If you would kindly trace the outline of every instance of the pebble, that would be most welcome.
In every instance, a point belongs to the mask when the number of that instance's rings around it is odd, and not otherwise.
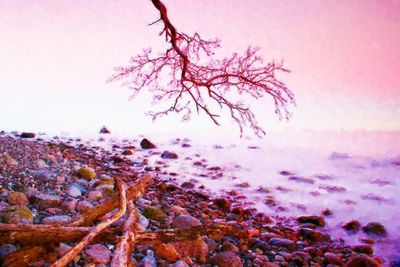
[[[361,255],[356,255],[351,258],[346,264],[345,267],[380,267],[380,264],[373,258],[366,255],[360,254]]]
[[[14,205],[27,206],[29,205],[29,201],[25,193],[21,192],[10,192],[7,197],[7,200],[10,205]]]
[[[93,208],[93,204],[89,201],[85,200],[81,201],[80,200],[77,204],[77,210],[81,213],[86,211],[92,208]]]
[[[229,209],[231,205],[231,203],[227,198],[223,198],[223,197],[221,198],[217,198],[213,201],[216,206],[221,209],[225,211]]]
[[[361,245],[356,245],[352,247],[353,251],[359,253],[365,254],[367,255],[371,255],[369,256],[373,255],[373,247],[371,245],[363,244],[359,244]]]
[[[111,253],[109,249],[105,246],[101,244],[94,244],[96,245],[91,245],[86,248],[85,250],[85,254],[95,263],[104,264],[109,262],[110,261]]]
[[[267,242],[271,245],[280,247],[284,247],[290,249],[294,249],[295,245],[295,242],[289,239],[283,238],[272,238]]]
[[[29,132],[23,132],[20,134],[20,138],[33,138],[35,137],[35,133]]]
[[[83,167],[78,170],[77,175],[80,177],[82,177],[88,180],[91,180],[95,178],[96,176],[95,170],[91,168],[87,167]]]
[[[192,257],[196,259],[201,263],[205,263],[208,253],[209,250],[207,244],[202,240],[198,239],[196,240],[185,240],[174,242],[173,245],[178,253],[184,258],[185,257]]]
[[[90,191],[88,194],[88,198],[93,201],[97,201],[103,198],[103,196],[102,192],[95,190],[94,191]]]
[[[42,220],[42,224],[51,225],[66,225],[71,221],[71,217],[66,215],[54,215],[56,216],[51,216],[43,218]]]
[[[67,191],[68,195],[72,197],[77,197],[82,195],[82,193],[80,187],[76,185],[73,184],[68,186]]]
[[[140,142],[140,145],[143,150],[144,149],[153,149],[157,147],[152,143],[152,142],[145,138]]]
[[[368,234],[371,234],[383,237],[387,236],[387,232],[385,228],[381,223],[377,222],[371,222],[366,225],[362,227],[363,231]]]
[[[161,258],[166,260],[171,263],[175,262],[180,259],[180,254],[176,251],[175,247],[171,244],[158,244],[154,246],[154,249],[157,256]]]
[[[178,157],[178,156],[175,152],[165,151],[161,154],[161,158],[166,159],[177,159]]]
[[[297,217],[297,221],[302,224],[310,223],[315,225],[321,227],[325,226],[325,221],[323,217],[322,216],[312,215],[304,215],[306,216],[301,216]]]
[[[16,251],[17,249],[15,245],[11,244],[3,244],[1,245],[0,246],[0,258],[1,258],[7,255]]]
[[[210,258],[210,262],[219,266],[220,267],[242,267],[243,265],[240,257],[234,253],[232,252],[223,252],[215,255]]]
[[[344,229],[348,231],[358,232],[360,228],[360,223],[356,220],[352,220],[346,223],[342,226],[343,228]]]
[[[342,258],[338,255],[334,253],[330,252],[326,252],[324,255],[324,263],[328,265],[328,264],[332,264],[342,266],[343,264]]]

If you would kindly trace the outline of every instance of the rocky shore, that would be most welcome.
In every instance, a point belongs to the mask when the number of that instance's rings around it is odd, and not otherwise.
[[[213,196],[207,193],[202,185],[193,181],[179,182],[174,178],[180,174],[168,172],[165,168],[169,160],[180,160],[176,153],[169,151],[161,151],[149,140],[129,141],[113,145],[110,149],[83,143],[78,140],[42,139],[31,133],[7,134],[3,132],[0,136],[0,224],[64,226],[118,193],[114,178],[119,177],[129,186],[143,175],[150,175],[151,179],[144,193],[134,201],[140,216],[134,233],[154,233],[169,229],[184,232],[193,229],[201,229],[198,235],[167,239],[156,242],[139,242],[134,246],[129,266],[171,266],[175,267],[196,266],[216,266],[225,267],[248,266],[345,266],[349,267],[364,266],[384,266],[384,259],[373,255],[374,237],[384,236],[386,232],[384,226],[377,223],[363,226],[364,231],[371,234],[371,238],[364,240],[364,244],[349,246],[333,241],[325,230],[325,215],[306,215],[295,218],[284,218],[261,213],[243,201],[243,196],[233,190],[224,195]],[[115,241],[102,240],[90,244],[67,266],[110,266],[115,250]],[[52,243],[44,254],[25,266],[48,266],[66,253],[75,245],[76,241]],[[16,242],[8,242],[5,237],[7,233],[0,231],[0,263],[4,266],[11,266],[9,259],[27,245]],[[358,230],[361,226],[355,221],[345,225],[346,232]],[[160,160],[151,165],[148,159],[150,155],[158,155]],[[128,218],[122,217],[112,226],[116,229]],[[217,174],[220,169],[204,166]],[[107,219],[110,215],[106,214],[96,222]],[[217,230],[209,230],[215,226]]]

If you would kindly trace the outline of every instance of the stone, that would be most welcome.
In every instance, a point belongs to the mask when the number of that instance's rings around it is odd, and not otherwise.
[[[202,240],[199,239],[195,240],[185,240],[179,241],[172,243],[176,250],[181,256],[183,258],[188,257],[192,257],[196,259],[201,263],[204,264],[206,261],[207,256],[208,252],[208,247],[206,243]]]
[[[32,224],[33,222],[33,215],[31,211],[28,207],[22,206],[9,206],[9,207],[5,209],[0,212],[0,217],[3,222],[3,223],[14,224]]]
[[[7,200],[10,205],[28,206],[29,205],[29,201],[25,193],[21,192],[10,192],[7,197]]]
[[[324,262],[326,265],[331,264],[342,266],[343,266],[343,262],[341,257],[338,255],[334,253],[330,252],[326,252],[324,255]]]
[[[239,248],[233,244],[233,243],[229,241],[225,241],[222,246],[222,251],[230,251],[236,253],[240,252],[239,251]]]
[[[49,225],[66,225],[71,221],[71,217],[66,215],[56,215],[54,216],[49,216],[42,219],[42,224]]]
[[[243,265],[241,260],[239,256],[232,252],[223,252],[215,255],[210,258],[210,262],[220,267],[242,267]]]
[[[198,226],[201,226],[202,224],[200,220],[190,215],[179,215],[173,218],[172,227],[176,229],[187,229]]]
[[[373,247],[371,245],[365,244],[359,244],[361,245],[356,245],[352,247],[352,250],[355,252],[363,254],[370,255],[370,256],[373,255]]]
[[[285,247],[291,250],[295,248],[295,242],[289,239],[283,238],[272,238],[267,242],[271,245],[281,247]]]
[[[225,211],[229,209],[231,205],[231,203],[227,198],[223,198],[223,197],[221,198],[217,198],[213,201],[216,206],[221,209]]]
[[[61,197],[54,195],[46,194],[38,192],[33,194],[32,194],[30,198],[31,202],[32,203],[38,206],[43,209],[55,207],[59,207],[61,203]]]
[[[323,233],[313,229],[305,228],[301,228],[299,231],[299,236],[304,239],[314,242],[321,242],[330,241],[330,236]]]
[[[360,223],[356,220],[352,220],[348,222],[343,225],[342,228],[348,231],[358,232],[360,228]]]
[[[67,198],[62,202],[61,207],[61,208],[65,209],[69,212],[71,213],[74,212],[77,204],[77,200],[72,198]]]
[[[10,254],[11,253],[15,252],[17,249],[15,245],[11,244],[4,244],[0,245],[0,258],[4,257]]]
[[[183,182],[181,185],[182,188],[187,188],[191,189],[195,187],[194,183],[190,182]]]
[[[175,247],[171,244],[158,244],[154,246],[154,249],[157,256],[161,258],[166,260],[171,263],[175,262],[180,259],[180,254],[176,251]]]
[[[387,232],[385,228],[381,223],[377,222],[371,222],[364,226],[362,228],[365,233],[375,235],[384,237],[387,236]]]
[[[95,170],[89,167],[83,167],[79,169],[77,173],[79,177],[82,177],[86,179],[87,180],[91,180],[95,178],[96,176]]]
[[[291,176],[287,179],[290,181],[293,181],[299,183],[301,183],[314,184],[314,180],[310,178],[301,177],[297,176]]]
[[[33,138],[35,137],[35,133],[29,132],[23,132],[20,134],[20,138]]]
[[[190,267],[190,265],[188,265],[185,261],[181,260],[178,261],[171,265],[168,266],[170,267]]]
[[[140,142],[140,145],[143,150],[144,149],[153,149],[157,147],[152,143],[152,142],[145,138]]]
[[[72,249],[72,247],[64,243],[60,243],[58,247],[56,248],[56,252],[59,257],[62,257],[63,256]]]
[[[178,156],[175,152],[165,151],[161,154],[161,158],[166,159],[177,159],[178,157]]]
[[[161,221],[164,220],[167,215],[160,209],[156,207],[146,207],[143,211],[143,215],[147,218],[153,220]]]
[[[133,152],[130,150],[127,149],[123,151],[122,154],[123,155],[128,156],[133,155]]]
[[[67,191],[68,195],[72,197],[77,197],[82,195],[82,193],[80,187],[74,184],[72,184],[68,186]]]
[[[105,246],[101,244],[95,244],[87,247],[89,248],[85,249],[85,254],[95,263],[101,264],[105,264],[109,262],[110,261],[111,253],[109,249]]]
[[[377,267],[381,266],[375,259],[366,255],[360,254],[352,257],[351,258],[345,265],[345,267]]]
[[[301,216],[297,217],[297,221],[302,224],[305,224],[310,223],[315,225],[321,227],[325,226],[325,222],[323,217],[322,216],[312,215],[303,215],[305,216]]]
[[[110,134],[111,133],[109,129],[107,129],[104,125],[100,130],[100,132],[98,133],[103,134]]]

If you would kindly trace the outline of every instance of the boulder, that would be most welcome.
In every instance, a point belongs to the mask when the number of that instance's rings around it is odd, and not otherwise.
[[[145,138],[140,142],[140,145],[143,150],[144,149],[153,149],[157,147],[152,143],[152,142]]]

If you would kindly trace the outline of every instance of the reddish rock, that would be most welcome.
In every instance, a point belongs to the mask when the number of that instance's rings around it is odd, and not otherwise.
[[[378,267],[382,266],[373,258],[365,255],[359,254],[361,255],[356,255],[351,258],[346,264],[345,267]]]
[[[34,193],[30,198],[31,202],[36,205],[43,209],[54,207],[59,207],[61,204],[61,197],[60,197],[56,195],[45,194],[38,192],[40,193]]]
[[[371,222],[362,228],[365,233],[370,234],[371,234],[384,237],[387,236],[387,232],[385,228],[381,223],[377,222]]]
[[[178,253],[180,254],[182,258],[187,257],[192,257],[197,259],[200,263],[204,264],[206,261],[207,256],[208,252],[208,247],[206,243],[202,240],[198,239],[199,240],[186,240],[174,242],[173,245]]]
[[[157,256],[161,258],[166,260],[171,263],[175,262],[180,259],[180,255],[176,250],[174,246],[170,244],[158,244],[154,246],[154,249]]]
[[[232,252],[221,252],[223,253],[219,253],[211,257],[210,262],[220,267],[242,267],[243,265],[241,260],[239,256]]]
[[[321,227],[325,226],[325,222],[323,217],[321,216],[314,215],[310,215],[308,216],[301,216],[297,217],[297,221],[300,223],[304,224],[306,223],[310,223],[315,225]]]
[[[173,218],[172,227],[178,229],[188,229],[193,227],[200,226],[202,225],[200,220],[190,215],[179,215]]]
[[[94,263],[103,264],[107,263],[110,261],[111,253],[109,249],[103,245],[101,244],[95,244],[87,247],[89,248],[85,249],[85,253]]]
[[[157,147],[152,143],[152,142],[145,138],[140,142],[140,144],[141,148],[146,149],[153,149]]]
[[[10,192],[8,196],[7,195],[7,200],[10,205],[28,206],[29,205],[29,201],[27,197],[24,193],[20,192]]]

